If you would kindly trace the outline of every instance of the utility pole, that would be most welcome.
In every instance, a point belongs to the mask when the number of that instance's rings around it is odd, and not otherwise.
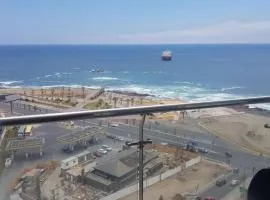
[[[138,146],[139,150],[139,161],[138,165],[139,177],[139,200],[143,200],[143,167],[143,150],[144,144],[150,144],[153,142],[149,139],[145,141],[143,139],[143,128],[145,121],[146,115],[148,114],[142,114],[142,119],[139,126],[139,141],[137,142],[127,142],[126,145],[129,146]]]

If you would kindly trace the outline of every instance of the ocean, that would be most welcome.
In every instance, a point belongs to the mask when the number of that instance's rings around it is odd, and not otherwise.
[[[36,87],[43,86],[50,87],[55,86],[86,87],[95,88],[104,87],[108,90],[117,90],[151,94],[158,98],[178,98],[193,101],[217,100],[264,95],[270,95],[269,85],[270,65],[270,45],[46,45],[39,45],[29,46],[25,45],[23,46],[0,46],[0,87]],[[172,61],[161,61],[161,52],[167,49],[173,51],[173,57]],[[103,69],[105,72],[92,72],[91,69]]]

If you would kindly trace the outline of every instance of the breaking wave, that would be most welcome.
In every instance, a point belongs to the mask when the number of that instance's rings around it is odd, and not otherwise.
[[[114,77],[93,77],[92,80],[96,80],[100,81],[107,80],[120,80],[118,78]]]
[[[243,89],[246,87],[241,87],[238,86],[234,87],[222,88],[221,91],[229,91],[234,90]]]

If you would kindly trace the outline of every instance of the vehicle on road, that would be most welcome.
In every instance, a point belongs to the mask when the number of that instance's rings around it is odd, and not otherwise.
[[[230,152],[225,152],[225,155],[230,158],[232,157],[232,154],[228,153]]]
[[[122,137],[118,136],[116,136],[115,139],[120,141],[124,141],[124,139]]]
[[[104,149],[101,148],[96,151],[102,154],[107,154],[107,151]]]
[[[239,184],[240,182],[240,180],[238,179],[233,179],[231,182],[231,186],[235,186]]]
[[[207,154],[208,152],[209,151],[205,148],[198,148],[198,151],[201,153]]]
[[[239,172],[239,168],[234,168],[233,171],[234,174],[238,174]]]
[[[270,128],[270,124],[264,124],[264,128]]]
[[[109,138],[114,139],[117,137],[115,135],[107,134],[105,135]]]
[[[11,158],[7,158],[5,161],[5,166],[6,168],[10,167],[12,163],[12,159]]]
[[[222,178],[216,181],[216,186],[220,187],[226,184],[227,182],[225,178]]]
[[[101,146],[103,150],[104,149],[107,151],[112,151],[112,148],[107,145],[103,145]]]
[[[203,200],[215,200],[215,198],[213,197],[207,197]]]
[[[92,154],[97,157],[102,157],[102,154],[97,151]]]
[[[120,125],[117,123],[111,123],[110,126],[114,127],[118,127]]]

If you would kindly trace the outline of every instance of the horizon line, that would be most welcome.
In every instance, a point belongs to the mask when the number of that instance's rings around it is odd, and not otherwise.
[[[270,43],[140,43],[136,44],[132,43],[122,43],[116,44],[118,43],[113,44],[107,43],[95,43],[79,44],[81,43],[73,44],[67,44],[69,43],[64,44],[58,43],[60,44],[55,43],[51,43],[47,44],[39,43],[41,44],[0,44],[0,46],[117,46],[115,45],[120,46],[143,46],[149,45],[147,46],[154,45],[270,45]]]

